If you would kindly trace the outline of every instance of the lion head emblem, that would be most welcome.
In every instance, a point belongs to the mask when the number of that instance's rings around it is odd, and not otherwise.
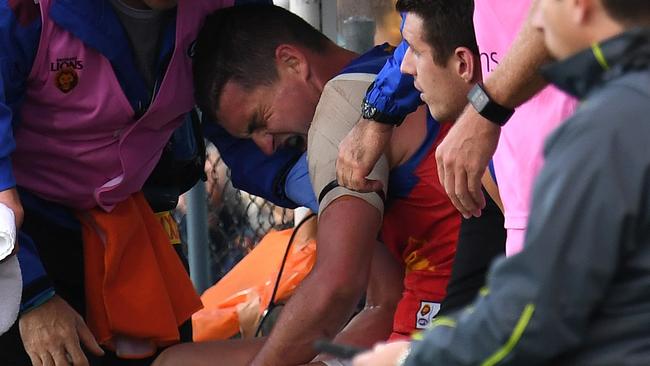
[[[63,93],[67,93],[74,89],[78,83],[79,78],[75,70],[71,68],[62,68],[56,75],[55,81],[57,88],[63,92]]]

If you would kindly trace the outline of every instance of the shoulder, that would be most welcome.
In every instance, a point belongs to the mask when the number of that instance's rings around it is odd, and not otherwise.
[[[545,149],[545,154],[548,159],[556,158],[567,163],[572,160],[601,164],[605,161],[612,163],[613,156],[630,158],[629,164],[636,162],[646,164],[642,161],[650,152],[650,146],[647,142],[647,137],[650,133],[650,123],[646,118],[650,113],[650,72],[642,72],[629,74],[608,83],[588,96],[581,104],[573,115],[553,133],[548,137]]]
[[[375,78],[375,74],[355,73],[349,73],[340,75],[327,82],[323,89],[313,119],[310,131],[320,131],[330,138],[335,138],[340,141],[344,138],[348,131],[352,129],[361,116],[361,105],[367,89]]]

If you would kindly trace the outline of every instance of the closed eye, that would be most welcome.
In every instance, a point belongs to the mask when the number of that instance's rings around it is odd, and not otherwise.
[[[257,115],[254,115],[249,122],[247,126],[247,135],[250,136],[262,129],[266,128],[266,123],[260,119]]]

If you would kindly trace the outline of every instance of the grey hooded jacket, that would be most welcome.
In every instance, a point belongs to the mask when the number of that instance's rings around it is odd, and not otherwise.
[[[547,78],[559,87],[583,100],[576,113],[548,138],[545,148],[546,163],[536,182],[524,251],[510,258],[497,260],[490,271],[487,290],[472,306],[448,318],[438,318],[414,345],[405,365],[590,365],[650,365],[650,30],[636,29],[625,33],[550,67],[546,71]]]

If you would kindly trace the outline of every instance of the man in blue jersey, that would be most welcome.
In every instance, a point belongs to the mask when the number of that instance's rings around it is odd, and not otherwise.
[[[402,337],[428,324],[438,311],[450,277],[460,219],[439,184],[432,152],[449,127],[426,117],[422,108],[410,116],[412,126],[397,129],[396,136],[374,174],[385,182],[382,194],[358,194],[336,186],[334,164],[337,142],[360,116],[360,104],[366,89],[390,54],[385,47],[378,47],[360,57],[336,46],[324,38],[305,42],[315,30],[305,29],[301,20],[277,8],[262,8],[221,11],[210,18],[198,42],[195,63],[197,100],[204,112],[213,117],[233,136],[253,139],[262,150],[270,154],[291,142],[297,135],[308,139],[309,169],[320,207],[319,250],[316,267],[289,302],[275,329],[266,343],[251,345],[244,341],[229,343],[219,342],[180,346],[165,353],[159,360],[160,364],[174,364],[182,361],[205,365],[217,358],[231,364],[293,365],[307,362],[316,354],[311,348],[313,340],[323,337],[332,338],[345,323],[356,300],[365,289],[370,274],[370,290],[378,290],[382,298],[395,301],[395,296],[400,297],[401,285],[392,285],[404,275],[404,291],[394,319],[390,308],[367,308],[337,337],[337,341],[366,345],[378,337]],[[437,13],[449,20],[448,26],[466,34],[462,60],[464,75],[451,80],[450,88],[468,88],[467,82],[477,77],[476,46],[472,47],[471,2],[453,2],[458,9],[451,18],[444,10]],[[385,248],[375,246],[375,240],[381,226],[381,238],[403,267],[394,274],[390,257],[382,264]],[[238,24],[258,24],[259,30],[244,31]],[[406,98],[416,99],[419,94],[414,88]],[[440,118],[451,118],[444,107]]]

